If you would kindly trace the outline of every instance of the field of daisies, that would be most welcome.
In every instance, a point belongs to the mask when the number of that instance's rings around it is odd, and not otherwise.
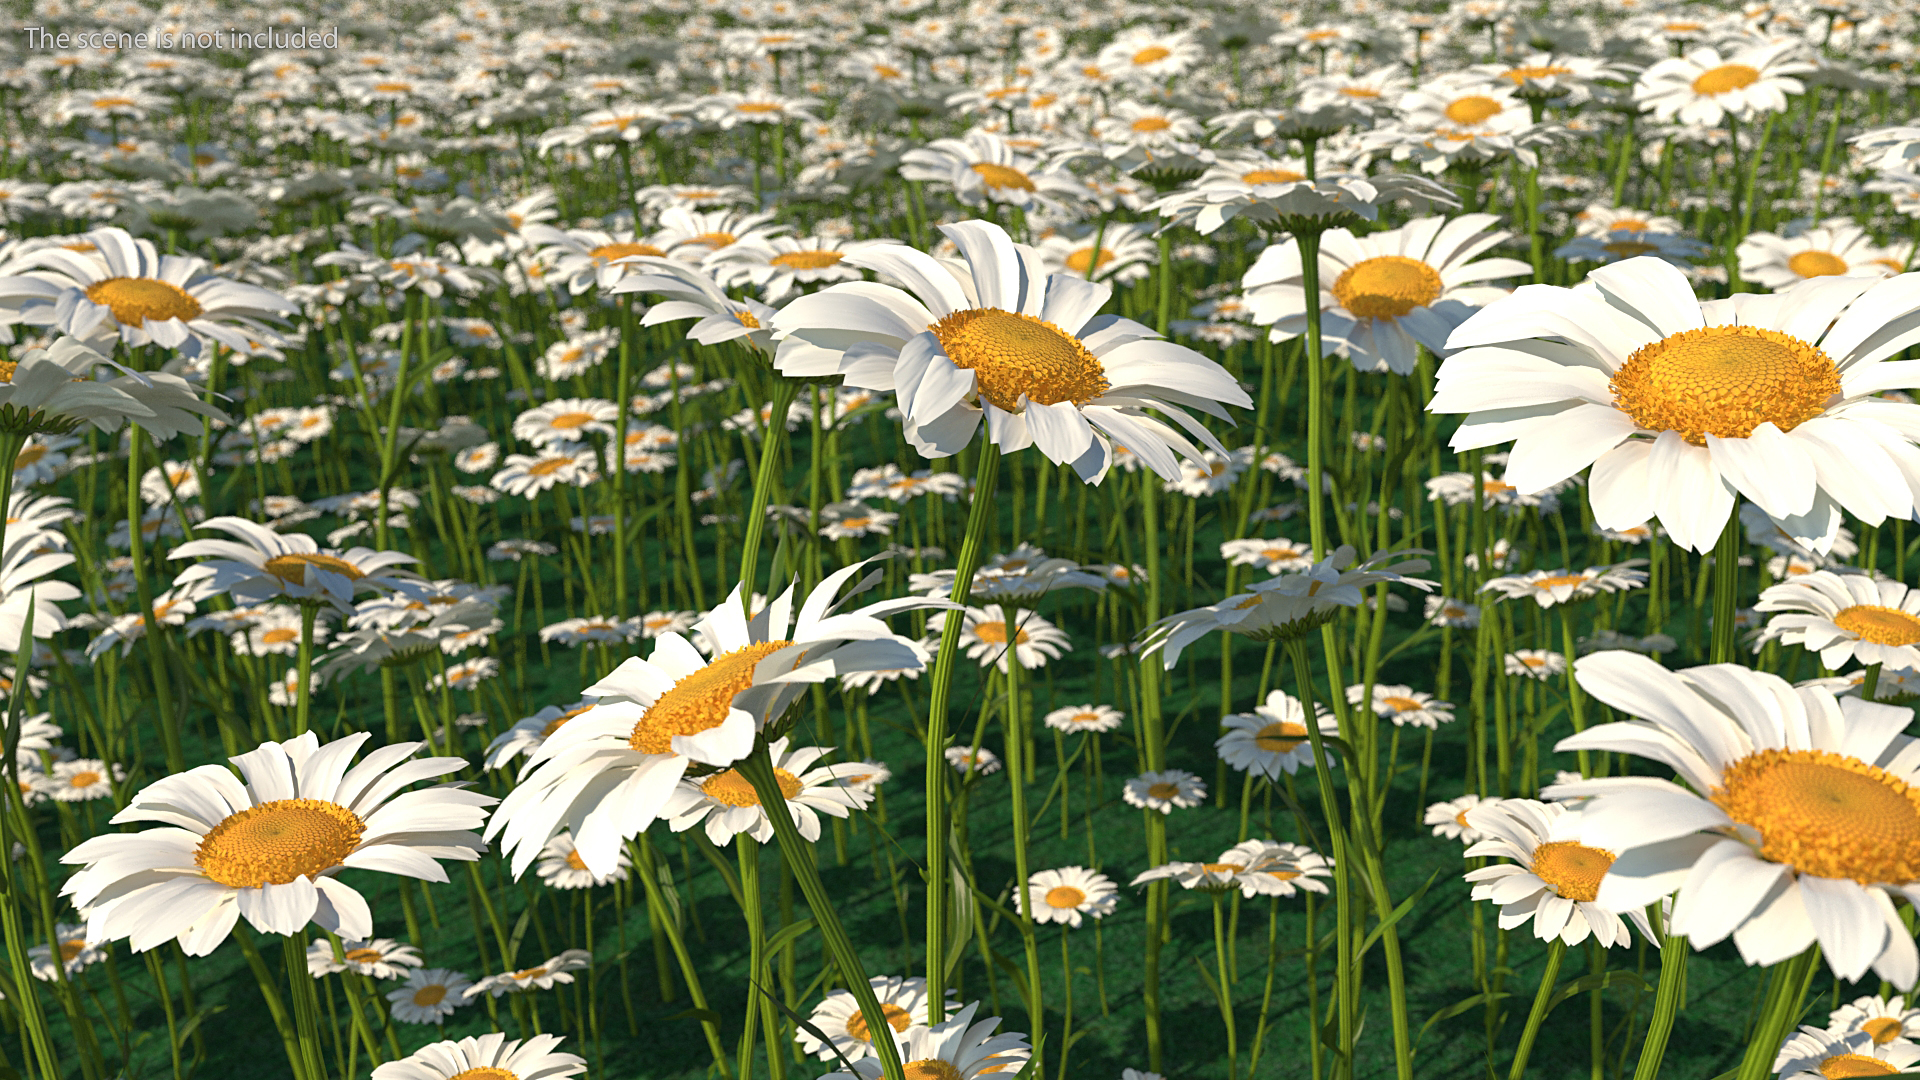
[[[1920,550],[1920,8],[1895,0],[1074,3],[931,0],[355,0],[303,9],[217,0],[11,0],[0,69],[0,1080],[1262,1080],[1828,1080],[1920,1074]]]

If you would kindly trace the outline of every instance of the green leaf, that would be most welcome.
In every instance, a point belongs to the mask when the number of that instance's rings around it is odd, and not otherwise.
[[[717,1026],[723,1022],[720,1015],[712,1010],[696,1008],[689,1008],[662,1018],[666,1021],[689,1019],[696,1020],[704,1024],[708,1022]]]
[[[776,956],[789,947],[802,936],[814,928],[814,923],[812,917],[805,917],[783,928],[769,937],[766,943],[766,952],[769,957]]]
[[[1407,914],[1427,892],[1437,879],[1440,873],[1437,869],[1422,886],[1400,903],[1388,917],[1380,922],[1367,936],[1355,956],[1357,963],[1385,932]]]
[[[1649,988],[1647,983],[1635,972],[1622,969],[1585,975],[1560,986],[1550,1000],[1548,1008],[1553,1009],[1570,998],[1582,993],[1606,990],[1618,985],[1628,985],[1644,991]]]
[[[518,956],[518,950],[529,925],[535,909],[531,905],[522,911],[515,923],[509,937],[508,946],[508,956],[503,959],[507,967],[512,968],[515,962],[514,958]]]
[[[1415,1036],[1415,1050],[1420,1040],[1437,1024],[1481,1006],[1489,1006],[1511,995],[1501,990],[1491,994],[1479,993],[1443,1008],[1430,1017]]]
[[[787,1006],[781,998],[756,980],[750,980],[753,986],[761,992],[778,1010],[789,1018],[800,1030],[804,1031],[820,1042],[836,1056],[848,1074],[858,1074],[851,1062],[822,1030]]]

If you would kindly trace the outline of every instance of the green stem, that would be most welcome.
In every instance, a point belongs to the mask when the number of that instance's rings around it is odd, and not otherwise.
[[[1735,1080],[1763,1080],[1770,1075],[1772,1063],[1781,1044],[1801,1016],[1806,993],[1818,967],[1821,949],[1815,944],[1799,955],[1775,966],[1758,1022],[1749,1041],[1746,1053],[1736,1073]]]
[[[1683,1001],[1687,961],[1691,946],[1685,937],[1666,932],[1662,938],[1660,952],[1661,969],[1656,991],[1653,1011],[1632,1080],[1655,1080],[1676,1018]],[[1648,913],[1665,928],[1656,903]]]
[[[757,586],[756,576],[760,544],[766,521],[766,510],[787,433],[787,415],[797,395],[799,383],[776,376],[771,395],[771,407],[763,435],[749,511],[745,521],[740,574],[743,607],[750,620],[752,613],[752,596]]]
[[[1509,1073],[1509,1080],[1522,1080],[1527,1062],[1542,1025],[1551,1007],[1553,994],[1565,949],[1563,940],[1556,937],[1549,942],[1545,967]]]
[[[1739,558],[1743,543],[1742,527],[1737,513],[1730,515],[1715,548],[1713,614],[1710,658],[1712,663],[1731,663],[1735,660],[1737,641],[1736,614],[1739,596]]]
[[[309,720],[312,692],[312,671],[314,635],[319,606],[317,602],[302,602],[300,606],[301,618],[301,631],[298,656],[297,689],[298,695],[294,735],[305,734],[309,729]]]
[[[159,717],[167,768],[170,773],[184,772],[187,768],[180,735],[180,718],[173,705],[164,645],[153,612],[154,601],[151,577],[146,564],[139,497],[140,465],[143,433],[139,425],[130,425],[127,491],[127,507],[131,558],[147,645],[147,655],[155,693],[155,704]]]
[[[1305,496],[1310,526],[1310,542],[1315,560],[1328,556],[1325,516],[1322,493],[1324,482],[1323,446],[1326,440],[1325,360],[1321,351],[1321,314],[1319,304],[1320,285],[1318,260],[1321,236],[1316,230],[1295,233],[1301,261],[1306,320],[1306,342],[1304,360],[1308,373],[1307,401],[1308,407],[1308,455]]]
[[[1339,1033],[1338,1058],[1331,1072],[1335,1077],[1351,1076],[1355,1033],[1355,1008],[1356,1002],[1354,942],[1354,917],[1348,848],[1323,737],[1316,719],[1311,666],[1304,639],[1296,636],[1285,643],[1292,660],[1314,760],[1316,787],[1326,821],[1333,861],[1336,909],[1336,995],[1335,1008]]]
[[[1037,1033],[1044,1030],[1043,986],[1032,914],[1032,898],[1030,886],[1029,819],[1026,792],[1027,752],[1025,722],[1018,689],[1019,661],[1010,644],[1005,655],[1007,700],[1005,726],[1006,736],[1007,770],[1011,792],[1012,832],[1014,844],[1017,911],[1028,971],[1029,992],[1026,996],[1029,1013],[1029,1030]],[[1036,1077],[1044,1077],[1044,1061],[1041,1055],[1041,1042],[1036,1039],[1033,1072]],[[1009,642],[1017,637],[1017,626],[1009,629]]]
[[[1227,1076],[1232,1078],[1237,1068],[1237,1043],[1234,1011],[1232,1003],[1231,981],[1228,976],[1227,953],[1227,937],[1223,912],[1222,894],[1216,894],[1213,898],[1213,924],[1216,959],[1216,975],[1219,991],[1219,1005],[1225,1027],[1228,1058]]]
[[[652,856],[651,846],[644,832],[632,846],[633,860],[647,896],[650,910],[658,912],[660,929],[670,944],[695,1009],[703,1016],[701,1023],[713,1061],[723,1080],[730,1080],[732,1073],[727,1063],[727,1056],[720,1040],[718,1023],[712,1016],[703,988],[679,927],[677,905],[669,905]],[[663,989],[667,986],[663,976]]]

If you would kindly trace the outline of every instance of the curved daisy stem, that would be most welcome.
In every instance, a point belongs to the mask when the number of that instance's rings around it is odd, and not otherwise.
[[[930,1025],[942,1022],[947,981],[946,934],[951,894],[948,853],[950,810],[945,790],[948,768],[945,759],[951,695],[964,619],[956,615],[946,618],[931,678],[931,694],[926,733],[926,856],[927,863],[926,940]],[[957,558],[951,600],[964,608],[970,594],[972,578],[980,562],[988,521],[997,508],[994,497],[1000,454],[997,448],[982,440],[966,530]]]
[[[1317,791],[1326,822],[1333,863],[1337,926],[1335,938],[1337,953],[1335,972],[1336,991],[1335,1010],[1339,1036],[1336,1061],[1330,1073],[1333,1077],[1351,1076],[1355,1028],[1355,997],[1354,916],[1350,877],[1353,871],[1326,751],[1325,739],[1316,720],[1311,666],[1303,637],[1293,637],[1285,643],[1291,659],[1313,754]]]
[[[1736,657],[1737,635],[1737,612],[1739,596],[1739,559],[1743,543],[1742,526],[1737,513],[1731,514],[1715,547],[1710,663],[1732,663]]]
[[[1795,957],[1774,965],[1765,999],[1742,1061],[1735,1075],[1735,1080],[1765,1080],[1770,1074],[1778,1048],[1800,1018],[1808,989],[1818,967],[1820,949],[1817,943]]]
[[[1877,663],[1867,666],[1864,672],[1861,693],[1862,700],[1871,701],[1876,700],[1877,687],[1882,665]]]
[[[151,576],[146,565],[140,507],[140,465],[143,431],[137,424],[130,424],[127,493],[130,553],[147,645],[147,653],[154,690],[168,773],[186,772],[187,767],[180,736],[180,718],[174,709],[164,647],[153,612],[154,602]]]
[[[1551,1006],[1555,986],[1565,951],[1565,942],[1557,936],[1548,943],[1545,967],[1509,1073],[1509,1080],[1521,1080],[1538,1034]]]
[[[706,1014],[711,1013],[695,967],[679,928],[677,903],[670,906],[653,859],[651,845],[643,833],[632,842],[631,853],[648,900],[649,910],[658,913],[660,930],[670,944],[695,1009]],[[732,1075],[715,1020],[708,1018],[701,1021],[712,1059],[723,1080],[731,1080]],[[668,985],[663,978],[663,990]]]
[[[1025,777],[1027,765],[1026,731],[1018,680],[1021,666],[1012,640],[1019,636],[1016,629],[1008,634],[1010,641],[1005,657],[1007,699],[1005,717],[1007,768],[1010,786],[1016,881],[1017,912],[1027,965],[1029,992],[1026,996],[1029,1010],[1029,1030],[1038,1033],[1044,1029],[1044,1000],[1039,955],[1033,920],[1033,900],[1030,886],[1029,823]],[[1035,1041],[1033,1071],[1036,1077],[1045,1077],[1040,1041]]]
[[[1324,471],[1323,448],[1326,438],[1327,419],[1325,381],[1325,359],[1320,348],[1322,339],[1318,258],[1321,238],[1319,231],[1302,231],[1295,234],[1301,261],[1303,294],[1305,298],[1306,338],[1304,362],[1308,373],[1307,400],[1308,409],[1306,499],[1310,527],[1310,540],[1314,560],[1324,559],[1328,553],[1323,500]]]
[[[1224,893],[1216,893],[1213,898],[1213,925],[1220,1010],[1225,1027],[1228,1058],[1227,1076],[1232,1077],[1237,1069],[1237,1043],[1231,984],[1229,979],[1227,959],[1227,937],[1223,908]]]
[[[288,979],[296,1043],[300,1058],[296,1065],[296,1080],[328,1080],[320,1031],[319,1007],[314,980],[307,968],[306,953],[306,936],[304,930],[282,938],[284,975]]]
[[[1061,925],[1061,953],[1064,993],[1063,1013],[1059,1062],[1057,1080],[1067,1080],[1067,1067],[1072,1043],[1073,1003],[1073,970],[1070,952],[1071,927]],[[1041,1076],[1036,1069],[1035,1076]]]
[[[1687,960],[1691,947],[1686,938],[1668,932],[1658,903],[1648,908],[1648,914],[1660,927],[1663,934],[1660,944],[1660,973],[1656,991],[1653,1011],[1636,1066],[1633,1080],[1655,1080],[1684,994]]]
[[[778,1035],[778,1021],[762,998],[771,988],[766,953],[766,937],[760,885],[760,845],[745,831],[734,836],[739,869],[742,905],[748,926],[750,951],[750,981],[746,1022],[739,1059],[741,1080],[750,1080],[753,1067],[754,1022],[757,1015],[764,1033],[770,1076],[775,1080],[783,1080],[785,1060]]]
[[[766,521],[766,511],[774,479],[779,467],[787,426],[787,415],[798,393],[799,383],[775,375],[770,398],[770,408],[763,434],[748,514],[744,522],[744,536],[739,579],[741,583],[742,603],[748,618],[752,618],[752,598],[757,586],[756,576],[760,545]]]
[[[316,602],[304,601],[300,603],[301,625],[298,656],[297,683],[297,706],[294,733],[295,737],[309,731],[309,720],[312,691],[313,644],[319,606]]]
[[[859,1007],[870,1032],[891,1032],[891,1024],[874,993],[867,974],[832,905],[813,860],[812,849],[798,831],[780,787],[765,743],[760,743],[750,756],[736,765],[739,774],[750,781],[774,829],[781,854],[808,903],[829,956]],[[886,1080],[906,1080],[896,1041],[888,1038],[875,1038],[871,1044]],[[928,892],[934,896],[945,891],[936,884]],[[982,446],[983,452],[994,453],[991,447]],[[936,990],[943,998],[944,987]]]

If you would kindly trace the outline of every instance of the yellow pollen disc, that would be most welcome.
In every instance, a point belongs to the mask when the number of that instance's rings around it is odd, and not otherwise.
[[[911,1014],[900,1006],[890,1003],[882,1003],[880,1008],[888,1024],[896,1032],[905,1032],[911,1025]],[[861,1042],[872,1043],[872,1035],[863,1012],[855,1011],[846,1021],[846,1033]]]
[[[1396,317],[1406,315],[1415,308],[1427,306],[1440,296],[1444,288],[1440,274],[1432,267],[1419,259],[1389,255],[1366,259],[1346,269],[1333,284],[1331,290],[1337,301],[1350,312],[1360,317]]]
[[[349,962],[358,963],[372,963],[380,960],[384,957],[380,950],[364,947],[344,951],[344,959]]]
[[[1172,125],[1166,118],[1158,116],[1144,116],[1134,120],[1130,126],[1133,131],[1143,133],[1162,131],[1169,129]]]
[[[595,707],[594,705],[586,705],[565,712],[549,722],[543,727],[541,734],[542,738],[549,737],[572,719]]]
[[[1920,880],[1920,792],[1885,770],[1852,757],[1820,750],[1764,750],[1736,761],[1723,772],[1722,783],[1709,797],[1736,822],[1750,826],[1762,835],[1761,856],[1805,874],[1866,884],[1904,884]]]
[[[735,320],[745,327],[752,329],[761,329],[761,324],[757,316],[749,310],[743,309],[734,313]]]
[[[526,981],[547,975],[547,968],[543,965],[513,972],[511,977],[519,981]]]
[[[736,242],[737,237],[733,233],[722,231],[714,231],[699,234],[690,238],[686,243],[715,248],[720,248],[728,246]]]
[[[1150,45],[1136,52],[1131,58],[1132,64],[1142,66],[1154,63],[1167,58],[1171,55],[1171,49],[1158,45]]]
[[[551,427],[563,430],[573,430],[593,421],[593,414],[585,412],[570,412],[557,415],[549,421]]]
[[[528,475],[539,477],[546,477],[556,473],[573,463],[573,457],[555,457],[544,459],[527,468]]]
[[[1460,125],[1478,125],[1504,111],[1504,107],[1497,99],[1484,95],[1468,95],[1455,100],[1445,107],[1444,114],[1448,120]]]
[[[1256,169],[1242,174],[1241,181],[1250,185],[1293,183],[1305,180],[1304,174],[1284,169]]]
[[[1657,245],[1638,241],[1624,240],[1615,240],[1602,245],[1604,250],[1617,257],[1623,259],[1648,254],[1658,250]]]
[[[1652,229],[1652,224],[1646,220],[1634,218],[1622,218],[1616,220],[1608,227],[1608,231],[1613,233],[1630,232],[1644,232]]]
[[[1744,88],[1758,81],[1761,73],[1751,66],[1736,63],[1722,65],[1704,72],[1692,81],[1692,88],[1698,95],[1717,95]]]
[[[1339,88],[1339,93],[1350,97],[1362,99],[1373,99],[1381,97],[1381,91],[1373,87],[1358,85],[1351,85]]]
[[[672,754],[671,741],[674,736],[691,736],[718,726],[726,719],[735,696],[753,686],[755,669],[761,660],[793,643],[785,640],[748,645],[715,657],[708,665],[681,678],[650,707],[635,726],[628,740],[630,748],[641,754]]]
[[[118,277],[101,281],[87,287],[84,294],[91,302],[108,307],[114,319],[122,325],[139,326],[146,321],[189,320],[199,317],[205,311],[199,301],[178,286],[157,279]]]
[[[836,265],[844,258],[844,253],[838,251],[804,250],[776,255],[769,261],[774,265],[801,270],[822,269]]]
[[[985,642],[1004,645],[1008,639],[1008,624],[1004,621],[976,623],[972,628],[976,637]],[[1016,628],[1014,632],[1016,645],[1027,645],[1030,639],[1027,631],[1023,628]]]
[[[1602,879],[1616,858],[1614,853],[1568,841],[1558,841],[1539,845],[1534,852],[1530,869],[1565,899],[1589,903],[1595,900]]]
[[[129,107],[135,105],[134,100],[123,96],[105,96],[93,99],[92,106],[101,109],[119,107]]]
[[[1422,703],[1412,698],[1397,696],[1388,696],[1381,699],[1382,703],[1398,712],[1412,711],[1422,708]]]
[[[1573,75],[1573,69],[1559,65],[1531,65],[1513,68],[1503,73],[1503,76],[1516,84],[1522,84],[1531,79],[1538,79],[1561,75]]]
[[[1259,595],[1255,594],[1236,604],[1234,609],[1244,611],[1257,606],[1261,603],[1263,598]]]
[[[873,69],[874,74],[884,79],[895,79],[904,77],[905,73],[899,69],[887,64],[874,64]]]
[[[906,1080],[961,1080],[963,1075],[958,1067],[952,1063],[936,1058],[930,1058],[909,1062],[902,1067]]]
[[[1229,874],[1241,872],[1245,867],[1237,863],[1225,862],[1202,864],[1202,869],[1209,873]]]
[[[447,987],[443,985],[429,985],[418,988],[413,994],[412,1003],[418,1006],[435,1006],[445,999],[447,992]]]
[[[1091,246],[1073,251],[1063,260],[1067,268],[1084,277],[1089,275],[1094,266],[1094,250]],[[1103,268],[1116,257],[1110,248],[1103,246],[1099,252],[1097,266]]]
[[[715,801],[731,807],[745,807],[761,805],[756,791],[748,780],[735,770],[730,769],[713,775],[702,782],[702,792]],[[803,786],[799,779],[785,770],[777,768],[773,771],[784,799],[790,800],[802,790]]]
[[[315,553],[291,553],[277,556],[267,559],[262,568],[266,573],[295,586],[306,585],[306,568],[310,565],[357,581],[365,577],[364,573],[352,564],[338,557]]]
[[[1897,1019],[1890,1017],[1875,1017],[1862,1023],[1861,1029],[1870,1035],[1875,1045],[1886,1045],[1902,1034],[1903,1024]]]
[[[1460,810],[1454,817],[1454,821],[1463,828],[1469,829],[1473,828],[1466,818],[1468,810]]]
[[[1055,908],[1068,909],[1076,908],[1086,900],[1087,895],[1083,890],[1069,886],[1057,886],[1046,892],[1044,899],[1048,905]]]
[[[69,963],[76,959],[85,948],[85,938],[67,940],[60,943],[60,950],[63,962]]]
[[[1259,730],[1254,737],[1255,744],[1263,751],[1279,754],[1291,752],[1307,740],[1308,730],[1303,724],[1283,721],[1269,724]]]
[[[1833,617],[1833,621],[1843,630],[1862,640],[1879,645],[1902,646],[1920,644],[1920,617],[1897,609],[1875,605],[1857,605],[1842,610]]]
[[[1789,270],[1803,278],[1844,275],[1851,269],[1845,260],[1831,253],[1810,250],[1795,254],[1788,259],[1787,265]]]
[[[990,191],[1018,190],[1031,192],[1037,190],[1035,185],[1027,174],[1018,169],[1008,166],[985,163],[978,163],[970,166],[971,170],[980,177],[983,185]]]
[[[847,528],[865,528],[872,524],[873,519],[870,517],[850,517],[841,519],[838,523],[841,526]]]
[[[412,85],[405,82],[382,82],[373,85],[372,90],[377,93],[394,94],[409,93],[412,89]]]
[[[518,1075],[506,1069],[495,1066],[478,1066],[461,1071],[447,1080],[519,1080]]]
[[[1534,587],[1544,590],[1565,586],[1576,586],[1587,583],[1589,579],[1585,574],[1566,574],[1564,575],[1553,575],[1541,578],[1532,583]]]
[[[206,833],[195,853],[195,861],[207,878],[228,887],[245,888],[287,884],[301,877],[311,878],[338,865],[356,849],[365,830],[365,821],[345,807],[321,799],[289,799],[268,801],[229,816]]]
[[[11,383],[18,366],[17,362],[13,361],[0,361],[0,383]]]
[[[1636,350],[1610,380],[1615,404],[1644,429],[1677,432],[1693,445],[1704,446],[1708,433],[1721,438],[1747,438],[1760,423],[1771,422],[1785,432],[1822,413],[1826,402],[1841,390],[1836,364],[1816,347],[1790,335],[1758,327],[1721,325],[1680,332]]]
[[[1050,405],[1069,402],[1078,407],[1106,394],[1111,388],[1100,362],[1079,339],[1057,326],[1033,316],[988,308],[976,308],[953,312],[931,327],[948,358],[958,367],[975,372],[978,397],[1009,413],[1017,410],[1022,397],[1033,403]]]
[[[661,256],[665,253],[655,246],[643,243],[628,242],[603,245],[591,249],[588,254],[597,259],[611,261],[631,256]]]
[[[25,447],[16,458],[15,465],[16,469],[34,464],[43,459],[48,451],[46,446],[38,444],[33,444]]]
[[[1150,798],[1162,800],[1170,800],[1179,794],[1178,784],[1161,782],[1150,785],[1147,792]]]
[[[94,771],[88,770],[75,772],[68,777],[69,785],[74,788],[86,788],[102,782],[103,778],[101,774]]]
[[[587,872],[588,870],[577,851],[569,851],[566,856],[565,861],[568,867],[576,871]]]
[[[1828,1057],[1821,1062],[1818,1069],[1819,1073],[1828,1080],[1848,1080],[1848,1078],[1890,1075],[1898,1073],[1900,1069],[1889,1062],[1868,1055],[1849,1053]]]
[[[750,102],[739,104],[735,106],[736,111],[749,114],[770,114],[782,111],[782,105],[771,103],[758,103]]]

